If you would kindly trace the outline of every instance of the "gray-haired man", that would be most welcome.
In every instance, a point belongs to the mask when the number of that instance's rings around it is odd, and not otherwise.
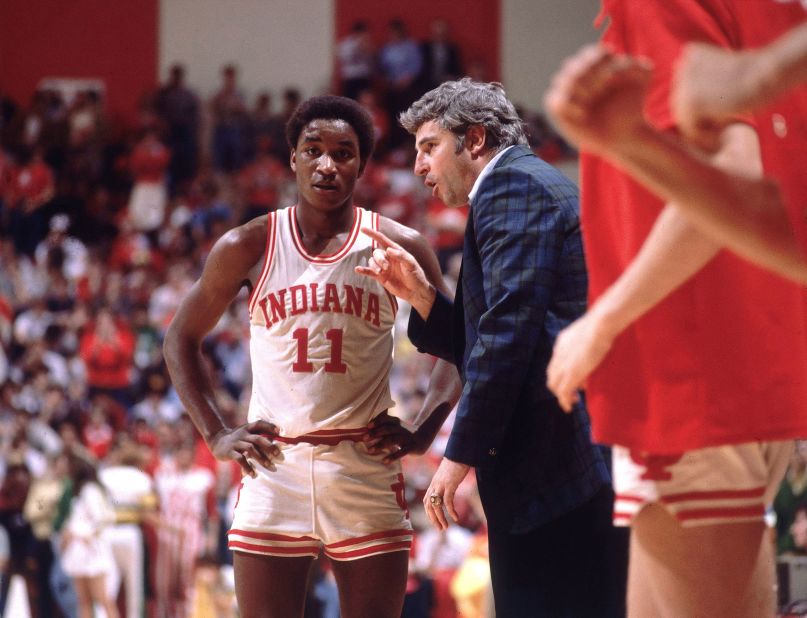
[[[426,94],[399,117],[402,125],[417,138],[415,171],[439,199],[454,207],[468,202],[472,208],[465,235],[462,272],[454,303],[430,286],[414,259],[396,244],[377,235],[381,246],[363,272],[380,280],[388,290],[414,305],[408,335],[420,349],[456,363],[465,384],[446,453],[423,501],[432,523],[444,529],[448,524],[444,509],[455,519],[454,493],[471,467],[475,468],[489,527],[490,558],[497,616],[614,616],[623,614],[625,565],[613,552],[614,533],[611,522],[612,493],[608,469],[599,449],[591,443],[587,413],[580,404],[567,416],[545,386],[545,372],[557,332],[585,311],[587,281],[578,218],[578,199],[575,185],[531,152],[518,115],[499,83],[479,83],[466,79],[445,83]]]

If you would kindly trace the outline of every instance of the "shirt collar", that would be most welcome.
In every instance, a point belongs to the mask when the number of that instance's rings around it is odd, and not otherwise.
[[[501,157],[514,146],[509,146],[496,154],[485,166],[477,177],[471,190],[468,196],[468,203],[470,204],[474,200],[479,187],[486,176],[491,173],[493,169]]]

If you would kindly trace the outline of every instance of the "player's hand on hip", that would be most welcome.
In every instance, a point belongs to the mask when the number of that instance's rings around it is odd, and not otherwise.
[[[374,418],[368,426],[368,432],[364,440],[370,453],[374,455],[385,454],[383,462],[389,464],[408,454],[421,454],[425,452],[428,446],[417,432],[412,432],[402,425],[400,419],[389,414],[385,411]]]
[[[356,266],[355,271],[360,274],[371,277],[379,282],[392,294],[412,304],[417,297],[426,295],[431,286],[426,277],[425,273],[414,257],[409,252],[382,233],[369,228],[362,228],[363,232],[375,240],[378,246],[374,251],[366,266]]]
[[[224,428],[210,439],[209,446],[214,456],[220,460],[233,460],[239,464],[244,474],[257,477],[256,463],[272,471],[276,471],[275,462],[283,459],[283,454],[271,438],[278,433],[276,426],[266,421],[261,420],[241,425],[235,428]]]
[[[459,518],[455,506],[454,501],[457,489],[462,481],[470,470],[470,466],[443,458],[427,490],[423,500],[424,508],[429,519],[434,526],[441,530],[447,530],[449,523],[445,514],[446,510],[454,522],[458,522]]]

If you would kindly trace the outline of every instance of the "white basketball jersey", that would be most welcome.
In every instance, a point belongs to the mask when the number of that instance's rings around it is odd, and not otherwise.
[[[250,349],[253,372],[253,386],[248,415],[249,421],[268,420],[278,427],[280,435],[294,437],[322,430],[364,427],[375,415],[393,405],[388,382],[392,362],[393,330],[397,301],[378,282],[354,272],[354,266],[365,264],[374,247],[374,241],[359,230],[362,226],[378,229],[378,214],[354,207],[354,222],[344,246],[332,255],[309,255],[303,246],[295,217],[296,206],[269,213],[266,259],[260,276],[250,299]]]

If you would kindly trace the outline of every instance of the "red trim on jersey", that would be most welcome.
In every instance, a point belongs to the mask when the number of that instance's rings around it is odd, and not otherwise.
[[[298,436],[284,436],[280,435],[264,434],[268,439],[287,444],[292,444],[306,443],[314,445],[335,445],[343,441],[349,440],[355,442],[361,441],[364,438],[368,431],[366,427],[361,428],[341,429],[325,429],[316,431]]]
[[[307,536],[296,537],[271,533],[248,531],[237,529],[232,529],[227,532],[228,535],[233,534],[256,539],[294,542],[305,541],[316,541],[318,540]]]
[[[380,224],[379,215],[377,212],[373,212],[371,216],[372,228],[373,229],[380,232]],[[377,248],[377,242],[375,239],[371,239],[371,250]]]
[[[410,550],[412,543],[411,539],[406,541],[377,545],[351,551],[334,553],[329,551],[327,548],[324,550],[327,555],[335,559],[340,560],[349,558],[353,558],[380,553],[385,553],[402,550]]]
[[[393,312],[393,316],[397,315],[398,306],[397,299],[397,298],[388,291],[385,289],[386,294],[390,302],[392,311]]]
[[[668,503],[672,503],[691,500],[707,500],[726,499],[726,500],[762,497],[767,489],[762,485],[761,487],[742,490],[711,490],[693,491],[675,494],[666,495],[661,497],[661,501]]]
[[[276,244],[277,226],[275,223],[275,211],[268,214],[267,223],[267,232],[266,255],[264,259],[264,264],[261,273],[249,299],[248,308],[249,316],[251,321],[252,316],[259,292],[263,286],[270,270]]]
[[[228,541],[228,549],[242,549],[254,553],[258,553],[271,555],[276,554],[307,555],[313,555],[315,556],[319,554],[319,546],[291,547],[283,547],[258,545],[236,541]]]
[[[343,258],[350,250],[358,237],[361,225],[361,210],[353,206],[354,214],[353,224],[347,239],[344,245],[335,253],[328,255],[319,255],[315,256],[308,253],[305,249],[299,234],[297,226],[296,217],[294,216],[297,206],[288,209],[293,242],[296,248],[303,258],[311,262],[319,264],[331,264],[336,262]]]
[[[736,507],[720,507],[683,510],[676,512],[676,517],[681,520],[723,518],[763,517],[765,512],[764,506],[760,504],[755,505]]]

